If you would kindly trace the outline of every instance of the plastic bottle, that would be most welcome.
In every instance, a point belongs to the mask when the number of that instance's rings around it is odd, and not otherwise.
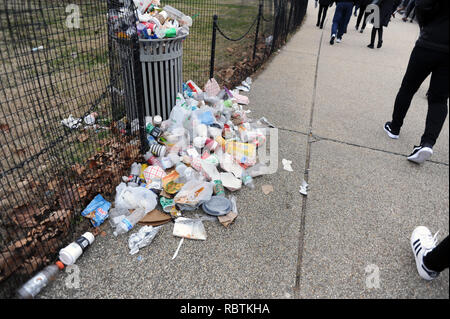
[[[131,169],[130,175],[129,177],[129,181],[128,185],[134,187],[140,186],[139,185],[139,178],[141,170],[141,164],[139,164],[135,162],[135,163],[132,164]]]
[[[147,212],[142,208],[138,208],[131,214],[127,217],[123,218],[122,220],[117,226],[114,232],[113,231],[114,236],[117,236],[121,234],[126,233],[134,227],[148,212]]]
[[[192,18],[186,15],[185,14],[169,5],[165,5],[163,9],[168,15],[171,18],[178,21],[180,24],[181,25],[185,25],[189,27],[193,26],[192,25]]]
[[[255,177],[267,174],[269,173],[269,167],[262,163],[257,163],[257,164],[247,169],[247,173],[252,177]]]
[[[253,179],[246,170],[243,170],[242,175],[242,180],[243,184],[247,186],[252,189],[256,188],[255,187],[254,182],[253,184]]]
[[[64,264],[59,261],[55,264],[53,264],[46,267],[25,283],[17,292],[17,297],[20,299],[33,299],[44,287],[48,285],[49,282],[55,279],[60,270],[64,269]]]
[[[87,248],[89,246],[95,241],[95,237],[91,232],[86,232],[76,240],[64,248],[60,250],[59,255],[59,259],[66,265],[73,265],[79,257]]]

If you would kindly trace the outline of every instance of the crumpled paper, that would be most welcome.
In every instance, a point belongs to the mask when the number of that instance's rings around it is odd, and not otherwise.
[[[128,245],[130,250],[130,254],[133,255],[137,253],[140,249],[149,245],[160,230],[161,226],[156,227],[150,226],[144,226],[140,228],[140,230],[136,233],[132,234],[129,238]]]
[[[292,162],[292,161],[284,159],[282,159],[282,162],[284,170],[292,172],[293,170],[291,166]]]

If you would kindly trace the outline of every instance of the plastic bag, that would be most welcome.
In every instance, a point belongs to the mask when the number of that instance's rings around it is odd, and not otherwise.
[[[149,189],[141,187],[132,187],[124,186],[119,185],[116,189],[117,192],[115,200],[115,208],[133,209],[142,208],[146,211],[149,212],[155,208],[157,204],[157,195]]]
[[[156,227],[150,226],[144,226],[140,228],[138,232],[131,235],[130,236],[128,242],[128,246],[130,250],[130,254],[132,255],[137,253],[140,249],[149,245],[153,240],[159,231],[161,227],[161,226]]]
[[[213,186],[210,182],[206,182],[201,180],[194,179],[187,182],[181,189],[174,198],[175,203],[179,204],[180,208],[182,207],[186,210],[196,209],[199,206],[204,202],[210,200],[213,193]]]

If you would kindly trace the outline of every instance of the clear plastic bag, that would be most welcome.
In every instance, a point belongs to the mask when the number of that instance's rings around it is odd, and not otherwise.
[[[175,203],[186,210],[195,209],[199,207],[203,202],[210,200],[213,193],[213,186],[210,182],[206,182],[201,180],[194,179],[188,181],[181,189],[174,198]]]
[[[128,246],[130,250],[130,254],[133,255],[137,253],[140,249],[149,245],[153,240],[159,231],[161,227],[161,226],[156,227],[150,226],[144,226],[140,228],[138,232],[131,235],[130,236],[128,242]]]
[[[149,212],[155,208],[157,204],[157,195],[150,190],[142,187],[129,187],[122,183],[116,188],[115,208],[131,209],[135,209],[142,208],[147,212]]]

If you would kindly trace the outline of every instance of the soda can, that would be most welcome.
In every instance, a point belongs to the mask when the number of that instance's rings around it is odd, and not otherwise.
[[[221,180],[214,180],[214,185],[213,189],[214,195],[219,196],[225,196],[225,192],[223,184]]]

